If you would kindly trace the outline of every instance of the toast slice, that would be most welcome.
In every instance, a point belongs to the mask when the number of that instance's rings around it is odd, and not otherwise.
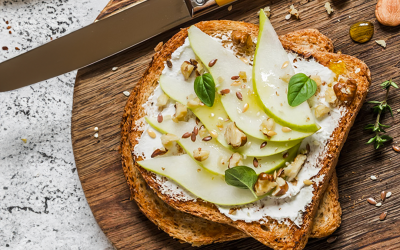
[[[339,154],[339,150],[343,144],[348,132],[361,105],[365,98],[370,79],[369,70],[362,62],[349,56],[332,54],[317,46],[323,40],[312,39],[311,33],[316,31],[304,31],[289,35],[281,40],[284,47],[302,55],[309,53],[321,64],[326,65],[332,60],[341,60],[345,62],[347,70],[342,74],[356,79],[359,86],[356,97],[352,103],[347,109],[351,111],[341,118],[342,126],[336,129],[333,137],[328,144],[330,154],[323,159],[323,167],[319,174],[323,177],[323,184],[315,189],[313,200],[303,217],[303,223],[301,227],[294,225],[279,224],[272,220],[267,224],[261,225],[255,222],[251,223],[246,223],[242,221],[233,221],[221,214],[213,204],[202,202],[186,202],[178,201],[161,193],[158,185],[153,178],[153,174],[142,169],[134,163],[132,156],[132,150],[142,132],[134,127],[134,121],[144,116],[144,111],[141,105],[145,103],[157,84],[158,78],[164,66],[164,61],[168,59],[173,51],[182,44],[187,35],[187,30],[183,29],[176,35],[155,55],[149,68],[129,99],[126,107],[123,121],[122,142],[122,155],[125,174],[136,199],[139,195],[139,190],[134,188],[135,180],[139,179],[138,170],[150,186],[164,202],[184,212],[193,214],[209,220],[230,225],[237,228],[265,244],[274,248],[303,248],[311,232],[312,219],[317,210],[319,200],[328,185],[328,181],[331,176]],[[227,32],[234,30],[242,30],[256,37],[259,27],[250,24],[228,21],[215,21],[213,22],[204,22],[197,24],[199,28],[210,35]],[[177,238],[183,239],[188,242],[196,243],[191,237],[184,238],[182,234],[175,232]],[[162,217],[149,215],[158,225],[157,220]],[[140,204],[142,211],[146,212],[146,207]],[[166,228],[167,233],[173,234],[170,228]],[[357,67],[359,70],[358,74],[354,73]]]

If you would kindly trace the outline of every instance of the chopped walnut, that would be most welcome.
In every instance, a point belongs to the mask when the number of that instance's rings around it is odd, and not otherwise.
[[[271,194],[274,196],[281,196],[285,194],[288,190],[289,188],[288,184],[283,178],[279,177],[276,179],[277,187],[273,193]]]
[[[268,118],[263,120],[260,126],[260,130],[263,134],[268,136],[270,137],[277,134],[274,130],[275,126],[275,122],[273,118]]]
[[[353,100],[355,96],[357,89],[357,84],[355,80],[351,78],[349,78],[345,83],[343,79],[340,79],[338,83],[334,85],[333,89],[338,99],[343,102],[350,104]]]
[[[163,93],[164,94],[162,94],[157,98],[157,102],[156,105],[160,107],[163,107],[168,103],[169,97]]]
[[[268,18],[271,16],[271,11],[269,6],[268,6],[263,9],[265,13]]]
[[[273,176],[271,174],[261,173],[258,177],[257,181],[254,186],[254,189],[257,196],[260,196],[265,194],[273,190],[277,185],[277,184],[274,180]]]
[[[293,4],[290,6],[289,12],[291,16],[292,15],[296,17],[298,20],[299,18],[299,13],[297,9],[296,10]]]
[[[326,91],[325,92],[325,99],[327,102],[331,104],[335,104],[337,100],[336,94],[335,93],[333,89],[334,88],[328,87]]]
[[[239,77],[244,81],[242,82],[247,82],[247,75],[245,71],[241,71],[239,73]]]
[[[193,66],[190,62],[186,61],[184,61],[181,66],[181,72],[183,75],[185,79],[185,80],[189,80],[188,79],[192,73],[195,67],[196,66]]]
[[[194,159],[201,162],[202,161],[206,161],[204,160],[208,159],[210,152],[206,150],[203,150],[200,148],[193,150],[193,155]]]
[[[193,108],[201,105],[201,103],[200,99],[196,96],[192,94],[188,96],[187,97],[187,106]]]
[[[284,169],[285,176],[287,177],[287,181],[293,181],[301,169],[305,162],[307,158],[307,156],[303,154],[299,154],[299,156],[298,154],[292,163],[291,163],[286,167]]]
[[[184,105],[178,102],[177,102],[175,106],[176,107],[176,111],[174,116],[173,119],[174,122],[177,122],[184,119],[184,118],[187,114],[187,107]]]
[[[248,49],[252,48],[253,44],[253,42],[250,34],[240,31],[236,30],[238,31],[233,31],[231,35],[232,40],[237,43],[241,45],[246,47],[246,49]]]
[[[247,137],[241,130],[237,128],[235,123],[233,122],[232,122],[228,124],[224,135],[225,141],[230,145],[235,148],[237,148],[245,145],[247,141]]]
[[[326,2],[324,6],[328,14],[329,15],[334,12],[334,11],[331,6],[329,2]]]
[[[234,155],[233,153],[229,160],[228,168],[232,168],[238,166],[243,165],[242,158],[242,156],[238,153],[235,152]]]
[[[196,62],[198,62],[196,66],[196,74],[197,76],[201,75],[205,72],[205,68],[203,64],[199,61]]]
[[[179,137],[173,134],[163,134],[161,137],[161,141],[163,146],[166,148],[171,148],[173,146],[173,142],[175,142],[179,140]]]
[[[323,104],[319,104],[315,109],[315,116],[317,119],[321,119],[322,118],[330,112],[330,108],[326,106]]]

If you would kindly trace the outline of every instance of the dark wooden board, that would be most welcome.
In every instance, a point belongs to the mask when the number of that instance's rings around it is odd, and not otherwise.
[[[122,172],[118,149],[120,137],[120,122],[124,106],[127,98],[121,93],[126,90],[130,91],[144,72],[154,52],[153,48],[161,41],[166,41],[180,29],[176,28],[139,46],[80,70],[77,75],[74,93],[72,121],[72,140],[77,168],[88,202],[99,225],[117,249],[187,249],[192,248],[187,244],[181,244],[158,229],[139,211],[137,205],[129,199],[129,191]],[[389,145],[375,151],[370,145],[365,145],[371,134],[363,130],[364,125],[375,122],[369,104],[365,104],[359,114],[341,154],[337,170],[339,181],[340,201],[343,209],[342,226],[333,234],[339,236],[335,243],[328,244],[325,239],[311,239],[306,249],[400,249],[400,176],[396,175],[400,168],[400,155],[394,152]],[[365,61],[372,71],[373,82],[367,100],[383,100],[384,94],[378,84],[390,78],[400,83],[400,27],[385,27],[376,22],[374,11],[376,1],[360,0],[333,0],[332,5],[335,12],[329,17],[324,8],[325,1],[287,1],[244,0],[233,4],[233,10],[228,12],[227,7],[203,17],[202,20],[225,19],[246,21],[254,23],[258,23],[257,12],[260,7],[270,6],[272,11],[271,20],[278,34],[282,34],[304,28],[316,28],[334,40],[336,51],[351,55]],[[375,24],[375,34],[372,40],[364,45],[352,42],[348,34],[350,25],[361,20],[369,20]],[[392,91],[388,98],[396,117],[384,116],[383,122],[393,126],[386,131],[394,138],[394,144],[400,139],[399,130],[400,91]],[[202,247],[206,249],[264,249],[263,245],[252,239],[247,239]],[[98,17],[104,18],[125,8],[136,1],[132,0],[113,0]],[[392,191],[393,195],[380,208],[367,204],[365,198],[374,196],[377,200],[382,190]],[[300,11],[300,20],[292,19],[288,21],[284,18],[291,3]],[[380,39],[386,40],[387,48],[383,49],[373,41]],[[93,137],[93,129],[96,125],[100,129],[98,140]],[[388,212],[387,220],[379,221],[379,216],[384,210]],[[371,174],[378,177],[377,181],[370,180]],[[112,67],[118,67],[117,71],[112,71]]]

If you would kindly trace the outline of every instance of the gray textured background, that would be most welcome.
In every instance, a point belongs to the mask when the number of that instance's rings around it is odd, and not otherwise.
[[[96,223],[84,196],[75,166],[71,143],[70,128],[72,97],[76,71],[14,91],[0,94],[0,249],[112,249],[111,245]],[[109,0],[0,0],[0,56],[0,62],[68,33],[78,28],[91,23],[105,6]],[[1,48],[6,45],[10,50],[4,52]],[[20,139],[27,139],[26,144]],[[7,26],[12,26],[8,31]]]

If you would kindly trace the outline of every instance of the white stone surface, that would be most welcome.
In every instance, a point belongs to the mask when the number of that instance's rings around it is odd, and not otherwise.
[[[71,144],[70,127],[72,97],[76,71],[14,91],[0,94],[0,249],[112,249],[111,245],[97,224],[86,201],[76,170]],[[68,33],[78,28],[91,23],[105,6],[109,0],[0,0],[0,62]],[[7,46],[9,51],[2,50],[2,46]],[[26,144],[20,139],[27,139]]]

